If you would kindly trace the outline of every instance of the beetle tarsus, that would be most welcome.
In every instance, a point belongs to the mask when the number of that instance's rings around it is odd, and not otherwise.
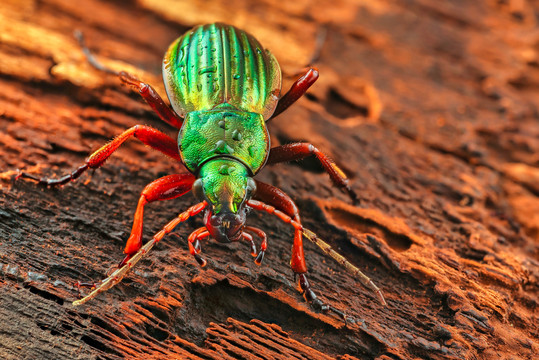
[[[261,265],[267,248],[267,237],[266,233],[262,230],[251,226],[247,226],[243,229],[255,234],[262,240],[260,247],[260,251],[257,253],[256,247],[253,242],[251,237],[252,244],[251,253],[252,257],[256,257],[254,261],[256,265]],[[245,231],[243,236],[249,235]]]
[[[338,316],[346,322],[347,321],[347,317],[345,313],[327,304],[320,300],[311,288],[306,276],[303,272],[302,274],[298,274],[299,278],[299,286],[302,293],[305,299],[316,312],[321,312],[326,313],[331,312]]]
[[[205,267],[207,265],[207,261],[198,254],[201,252],[201,247],[199,239],[202,239],[209,236],[209,233],[206,227],[201,227],[190,234],[188,238],[188,244],[190,253],[201,267]]]
[[[89,166],[87,163],[74,170],[72,173],[71,173],[56,179],[44,178],[38,177],[32,174],[27,173],[19,171],[15,179],[16,180],[22,178],[29,179],[35,181],[40,185],[45,186],[59,186],[64,185],[70,182],[75,180],[81,176],[81,174],[87,170]]]

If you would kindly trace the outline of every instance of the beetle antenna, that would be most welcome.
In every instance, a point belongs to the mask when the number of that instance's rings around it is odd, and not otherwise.
[[[207,202],[204,201],[191,207],[179,215],[164,226],[162,230],[155,234],[152,239],[143,246],[120,267],[114,271],[111,275],[93,286],[93,290],[86,296],[81,299],[74,301],[72,305],[76,306],[81,305],[94,298],[99,294],[108,290],[120,282],[127,274],[132,267],[137,263],[152,249],[155,244],[161,240],[164,236],[173,231],[176,226],[202,211],[207,206]]]
[[[304,227],[298,222],[294,220],[288,215],[272,206],[256,200],[249,200],[246,205],[258,210],[262,210],[275,215],[283,221],[292,225],[296,230],[300,230],[307,239],[317,245],[326,254],[338,262],[363,285],[372,291],[377,295],[378,299],[382,305],[386,306],[387,304],[383,296],[381,291],[368,276],[367,276],[358,268],[351,263],[343,256],[337,252],[327,243],[318,237],[315,233]]]
[[[324,253],[332,258],[336,261],[342,266],[351,274],[356,278],[366,287],[371,290],[377,295],[378,299],[382,305],[386,306],[387,304],[383,296],[381,291],[368,276],[365,275],[361,270],[351,263],[343,256],[336,251],[326,242],[321,239],[313,232],[307,228],[303,228],[302,232],[305,237],[320,248]]]
[[[98,61],[86,45],[85,40],[83,33],[79,30],[75,30],[73,33],[79,44],[88,62],[96,69],[110,74],[119,76],[120,72],[114,70],[104,65]]]

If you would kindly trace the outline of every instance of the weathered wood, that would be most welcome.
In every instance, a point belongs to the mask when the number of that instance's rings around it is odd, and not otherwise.
[[[0,3],[0,317],[0,359],[119,359],[124,358],[231,359],[235,358],[286,359],[532,359],[539,350],[538,302],[539,256],[539,74],[537,4],[530,1],[474,1],[396,0],[358,2],[349,0],[279,2],[139,0],[135,1],[5,0]],[[86,62],[71,32],[82,29],[89,45],[106,65],[136,73],[164,95],[160,72],[161,58],[169,43],[194,24],[221,20],[248,30],[275,54],[289,78],[284,87],[311,57],[321,25],[328,31],[317,65],[322,75],[307,97],[270,123],[273,145],[293,140],[308,140],[331,155],[345,169],[361,199],[361,206],[350,206],[347,196],[334,189],[316,161],[270,166],[260,174],[260,179],[280,187],[296,199],[305,223],[371,277],[383,291],[389,306],[385,307],[320,250],[305,244],[312,287],[329,303],[359,321],[347,326],[333,316],[314,313],[299,297],[288,264],[293,233],[291,227],[268,215],[253,213],[248,222],[269,232],[269,249],[262,267],[254,266],[248,244],[221,245],[209,240],[201,244],[209,266],[201,270],[188,252],[186,236],[202,224],[200,218],[187,223],[159,243],[121,284],[80,308],[70,304],[77,296],[75,281],[98,281],[120,260],[140,192],[147,183],[164,174],[183,171],[182,167],[135,141],[128,142],[100,170],[60,189],[43,189],[30,182],[12,180],[17,168],[47,176],[63,175],[80,165],[90,152],[134,124],[149,124],[174,136],[174,130],[161,122],[140,99],[113,77],[93,70]],[[145,217],[145,239],[196,200],[189,194],[181,199],[149,205]]]

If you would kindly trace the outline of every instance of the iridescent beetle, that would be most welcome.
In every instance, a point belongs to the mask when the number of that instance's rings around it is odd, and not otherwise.
[[[262,230],[245,225],[247,212],[251,209],[266,211],[291,224],[295,230],[290,268],[299,276],[299,286],[305,298],[315,310],[333,311],[343,317],[344,314],[319,300],[309,285],[302,241],[303,236],[321,247],[323,251],[339,262],[363,284],[375,292],[383,304],[386,304],[379,288],[357,268],[347,261],[313,233],[302,226],[297,208],[291,198],[278,188],[253,179],[264,165],[301,159],[311,155],[316,156],[335,184],[347,192],[355,204],[358,199],[342,170],[330,159],[309,143],[294,143],[271,148],[266,123],[281,113],[302,96],[318,77],[318,71],[311,67],[296,81],[284,96],[279,97],[281,88],[281,70],[274,56],[251,35],[230,25],[217,23],[195,27],[172,43],[163,60],[163,75],[171,110],[153,88],[125,72],[117,72],[99,64],[85,46],[80,32],[78,37],[88,61],[97,69],[119,76],[122,82],[136,89],[161,119],[180,130],[177,141],[165,134],[148,126],[137,125],[127,130],[92,154],[84,164],[70,174],[58,179],[41,178],[22,172],[17,177],[29,178],[47,186],[63,185],[78,178],[85,170],[99,168],[123,142],[133,136],[155,149],[182,163],[190,172],[165,176],[154,181],[145,187],[140,196],[131,233],[124,251],[126,256],[110,276],[93,286],[93,291],[73,304],[82,304],[118,283],[135,264],[160,240],[180,223],[203,211],[205,226],[194,231],[188,238],[189,251],[202,267],[207,263],[201,256],[200,240],[209,236],[220,242],[249,241],[256,264],[261,263],[267,248],[266,234]],[[146,204],[156,201],[174,199],[191,190],[201,202],[191,207],[171,221],[146,244],[142,244],[143,211]],[[253,234],[261,239],[260,250],[257,254]]]

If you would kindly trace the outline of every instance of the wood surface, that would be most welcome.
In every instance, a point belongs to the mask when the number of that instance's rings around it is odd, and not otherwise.
[[[137,0],[1,0],[0,9],[0,358],[5,359],[490,359],[534,359],[539,351],[539,51],[538,2],[523,0],[441,1],[433,0],[207,1]],[[284,189],[298,204],[305,224],[367,274],[382,290],[388,303],[386,307],[313,244],[305,244],[311,284],[320,297],[358,322],[346,324],[332,315],[314,313],[298,294],[289,265],[293,229],[270,215],[252,212],[248,222],[269,232],[269,250],[262,266],[255,266],[246,243],[223,245],[207,239],[201,245],[209,265],[202,270],[188,253],[187,234],[203,224],[200,217],[181,226],[159,243],[122,283],[82,307],[70,305],[77,296],[76,281],[98,281],[121,259],[140,191],[151,181],[163,175],[184,171],[181,166],[134,140],[127,142],[101,169],[59,189],[46,189],[28,181],[12,181],[19,168],[40,176],[62,176],[82,164],[89,153],[134,124],[149,124],[175,137],[175,131],[159,120],[137,94],[122,86],[116,77],[91,69],[72,35],[75,28],[84,32],[88,45],[107,66],[133,72],[165,95],[161,77],[161,59],[170,42],[194,25],[222,20],[247,30],[275,54],[285,72],[285,90],[315,51],[317,34],[328,32],[316,65],[322,75],[307,96],[269,124],[273,145],[296,141],[310,141],[342,165],[362,203],[353,207],[346,195],[335,189],[314,159],[266,167],[257,178]],[[147,205],[144,234],[146,241],[170,219],[196,202],[190,193],[180,199]]]

